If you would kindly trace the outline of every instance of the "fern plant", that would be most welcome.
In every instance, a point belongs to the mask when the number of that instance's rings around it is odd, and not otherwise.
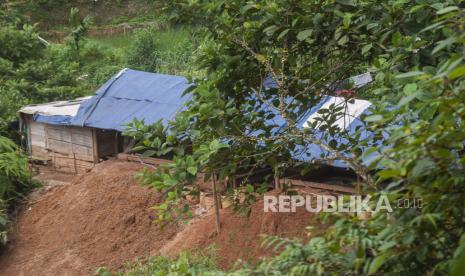
[[[18,146],[11,140],[0,135],[0,244],[4,244],[7,240],[7,233],[9,221],[7,214],[7,208],[9,203],[16,201],[29,191],[36,186],[36,182],[32,180],[32,176],[28,167],[28,160],[21,152]]]
[[[0,199],[0,245],[5,244],[7,241],[7,233],[9,222],[9,220],[6,213],[6,205],[5,201]]]
[[[20,150],[13,141],[0,135],[0,198],[4,200],[8,200],[17,198],[29,190],[34,185],[32,180],[30,171],[29,171],[27,158],[21,154]]]

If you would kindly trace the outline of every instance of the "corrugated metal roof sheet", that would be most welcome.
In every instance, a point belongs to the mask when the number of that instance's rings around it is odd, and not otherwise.
[[[349,101],[341,97],[325,96],[318,105],[300,118],[297,123],[297,127],[302,128],[308,128],[317,118],[323,116],[318,112],[323,109],[329,109],[332,104],[335,107],[339,106],[344,108],[340,115],[331,125],[338,128],[342,131],[346,131],[347,135],[354,137],[357,131],[360,130],[360,140],[367,138],[372,134],[363,127],[363,123],[360,118],[363,114],[367,115],[370,114],[369,108],[371,105],[370,101],[353,99]],[[310,145],[297,147],[297,148],[293,153],[293,159],[304,161],[321,160],[323,156],[331,156],[331,154],[320,146],[313,144],[308,144]],[[320,140],[325,144],[329,144],[330,140],[334,140],[337,145],[349,145],[349,141],[343,136],[331,136],[325,131],[319,130],[318,122],[314,131],[314,137]],[[344,168],[348,167],[346,163],[340,160],[334,160],[330,165]],[[369,164],[372,157],[363,159],[364,164]]]
[[[28,105],[23,107],[19,110],[20,113],[29,114],[53,115],[74,116],[76,115],[80,105],[84,101],[89,99],[93,96],[89,96],[87,97],[83,97],[68,101],[59,101],[41,104]]]
[[[82,103],[91,98],[91,96],[83,97],[68,101],[60,101],[47,103],[43,104],[29,105],[24,107],[19,110],[19,113],[29,114],[33,115],[34,120],[40,122],[44,121],[50,124],[61,125],[69,125],[72,119],[77,113],[81,104]]]

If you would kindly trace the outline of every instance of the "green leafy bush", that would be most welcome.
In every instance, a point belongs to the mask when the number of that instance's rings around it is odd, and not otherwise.
[[[99,268],[94,275],[103,276],[108,276],[112,275],[121,276],[127,276],[174,275],[212,275],[220,272],[216,269],[216,264],[212,253],[214,249],[210,248],[205,252],[199,252],[194,254],[186,252],[182,252],[178,257],[173,259],[161,256],[150,257],[147,261],[141,262],[129,263],[125,265],[125,268],[120,271],[113,273],[105,268]]]
[[[29,170],[27,158],[20,154],[19,149],[15,143],[5,137],[1,136],[0,137],[0,198],[6,200],[12,198],[16,198],[29,190],[31,181],[31,175]]]
[[[133,42],[127,51],[127,61],[128,67],[145,71],[169,74],[182,75],[188,73],[193,66],[192,62],[194,54],[195,45],[189,30],[181,29],[168,30],[164,32],[155,29],[149,28],[136,32]]]

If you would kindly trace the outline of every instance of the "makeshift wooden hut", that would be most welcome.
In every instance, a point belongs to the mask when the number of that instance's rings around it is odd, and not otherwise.
[[[34,161],[49,164],[56,170],[61,172],[78,173],[88,170],[101,160],[127,150],[130,145],[130,139],[121,135],[127,123],[134,119],[143,120],[149,124],[161,120],[166,122],[172,118],[188,99],[183,93],[189,86],[188,80],[184,77],[152,73],[128,69],[124,69],[104,84],[94,96],[84,97],[69,101],[63,101],[26,106],[19,110],[20,124],[25,136],[30,157]]]

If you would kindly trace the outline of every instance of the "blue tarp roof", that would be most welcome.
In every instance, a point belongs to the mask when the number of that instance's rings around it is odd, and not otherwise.
[[[347,122],[347,124],[342,124],[339,129],[346,131],[347,135],[354,137],[356,133],[360,128],[360,141],[372,135],[365,127],[360,117],[366,115],[370,115],[369,106],[372,104],[363,100],[356,100],[356,104],[352,104],[340,97],[327,96],[323,96],[319,102],[311,108],[300,115],[296,123],[297,128],[302,129],[310,127],[307,123],[312,117],[319,117],[319,111],[323,109],[327,109],[329,105],[334,104],[337,106],[350,106],[361,105],[360,109],[354,117],[352,112],[342,113],[339,118],[343,122]],[[307,162],[314,160],[318,161],[322,159],[322,156],[332,156],[329,152],[318,145],[314,144],[309,144],[305,146],[299,146],[291,153],[292,159]],[[259,109],[266,110],[275,116],[271,119],[266,120],[266,124],[273,127],[275,136],[281,134],[287,126],[286,120],[280,116],[280,114],[272,108],[265,105]],[[328,144],[330,140],[335,140],[338,145],[349,145],[347,139],[342,136],[333,136],[325,131],[320,131],[318,125],[312,132],[314,137],[322,141],[323,143]],[[340,160],[334,160],[330,165],[335,167],[348,168],[347,164]],[[369,156],[362,161],[367,165],[370,163],[370,159],[374,156]],[[256,136],[261,132],[254,129],[249,135]]]
[[[45,115],[38,113],[37,113],[33,115],[33,120],[37,122],[40,122],[55,125],[70,125],[73,118],[72,116],[66,115]]]
[[[94,97],[82,104],[76,116],[72,120],[70,124],[78,126],[84,126],[122,131],[125,125],[133,119],[144,120],[146,124],[151,124],[161,119],[165,123],[174,117],[175,113],[183,108],[184,103],[190,99],[190,95],[182,95],[190,85],[186,77],[152,73],[128,69],[124,69],[117,75],[108,81],[99,89]]]
[[[331,154],[316,144],[309,144],[306,146],[298,146],[292,153],[292,158],[298,160],[306,162],[314,160],[317,161],[321,160],[323,156],[331,156]],[[324,104],[334,103],[342,99],[341,97],[323,96],[318,104],[317,104],[305,112],[302,113],[297,121],[297,127],[301,129],[308,127],[306,123],[312,116],[316,116],[321,108],[329,108]],[[356,117],[350,119],[348,124],[343,126],[343,130],[347,131],[348,135],[354,136],[359,128],[365,129],[360,118],[361,116],[370,114],[369,107],[372,104],[364,100],[363,107],[361,111],[357,113]],[[275,134],[279,134],[287,125],[286,121],[275,111],[270,107],[264,106],[260,108],[268,111],[274,115],[273,119],[266,122],[267,124],[276,126]],[[347,145],[348,141],[342,137],[333,137],[322,131],[317,129],[313,132],[315,137],[320,139],[326,144],[328,144],[330,140],[334,140],[340,145]],[[367,73],[358,75],[345,80],[347,82],[352,81],[355,88],[359,88],[369,84],[372,80],[370,73]],[[264,90],[277,88],[277,83],[271,78],[269,77],[265,79]],[[348,168],[347,164],[343,161],[339,160],[334,160],[330,165],[343,168]],[[366,138],[373,134],[363,129],[360,134],[360,140],[361,140]],[[367,166],[375,156],[371,155],[363,159],[363,161]],[[342,105],[351,105],[346,102]],[[352,113],[345,116],[351,117]],[[254,135],[259,132],[253,132],[252,135]]]
[[[77,113],[73,118],[57,118],[57,116],[38,116],[36,120],[46,123],[56,124],[57,123],[78,126],[82,126],[121,131],[124,130],[124,126],[134,118],[140,120],[144,120],[148,125],[161,119],[165,124],[168,120],[172,119],[177,111],[183,108],[184,103],[190,99],[190,95],[182,95],[190,85],[186,77],[152,73],[128,69],[124,69],[119,73],[110,79],[101,87],[97,90],[96,95],[81,104]]]
[[[71,116],[55,115],[55,116],[35,114],[33,119],[40,122],[52,124],[83,126],[123,131],[124,125],[133,119],[144,120],[147,125],[161,120],[165,123],[174,117],[176,112],[183,109],[186,102],[192,97],[188,94],[183,93],[191,86],[185,77],[152,73],[128,69],[124,69],[119,73],[110,79],[97,91],[95,96],[81,103],[76,116]],[[311,144],[296,149],[292,154],[294,159],[303,161],[320,160],[322,155],[329,153],[317,145]],[[325,108],[325,103],[333,101],[338,97],[324,96],[317,105],[302,114],[297,122],[298,128],[305,128],[309,118],[318,113],[321,108]],[[274,111],[270,109],[271,112],[275,114],[275,118],[268,120],[267,124],[276,126],[274,133],[278,134],[286,125],[285,120]],[[368,114],[368,108],[366,108],[344,128],[352,135],[362,123],[359,118],[362,114]],[[360,87],[371,81],[371,77],[366,74],[354,77],[360,79]],[[325,136],[323,132],[316,131],[316,137],[326,140],[335,138]],[[340,167],[348,167],[343,161],[336,160],[330,165]],[[271,79],[264,88],[274,88],[275,83]],[[347,143],[344,139],[338,138],[338,143]],[[371,134],[367,132],[361,135],[365,137]],[[264,106],[259,108],[266,110],[270,108]],[[257,134],[255,130],[251,135]],[[364,160],[367,164],[370,160]]]

